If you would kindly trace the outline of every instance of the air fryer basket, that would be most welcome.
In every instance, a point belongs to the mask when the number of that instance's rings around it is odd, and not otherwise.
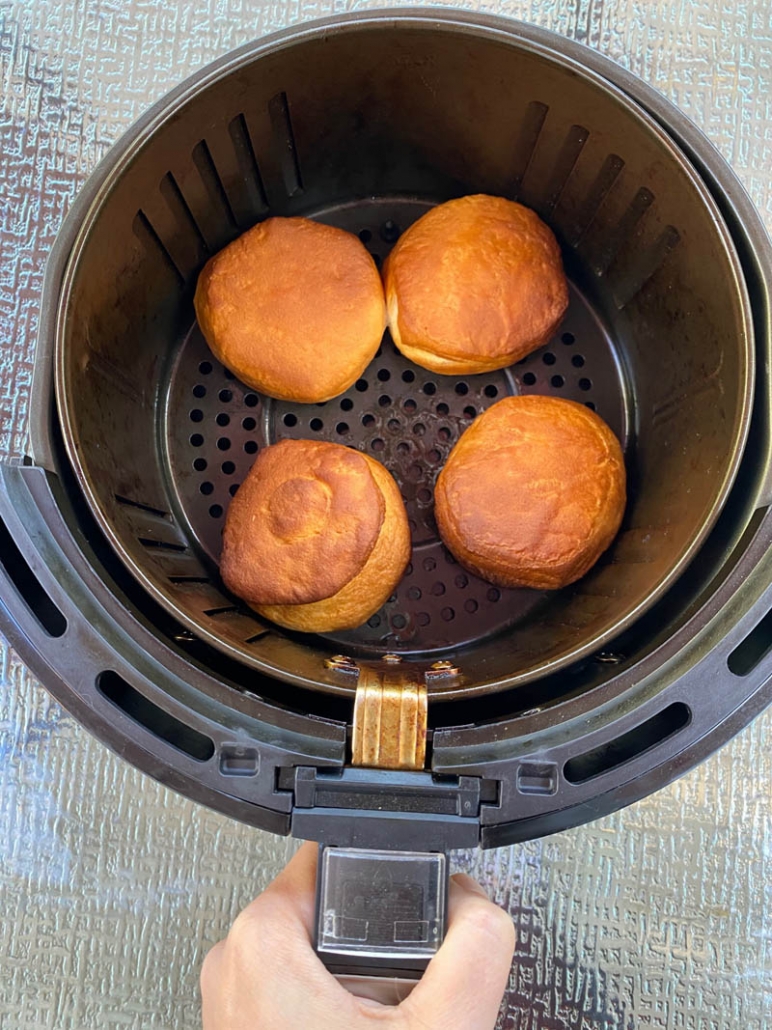
[[[345,693],[352,688],[323,667],[322,656],[339,651],[365,656],[394,651],[419,664],[450,654],[463,668],[463,680],[430,686],[437,700],[508,688],[568,667],[629,627],[677,580],[718,517],[739,466],[748,429],[754,372],[753,332],[747,294],[732,239],[707,188],[666,134],[620,91],[573,62],[528,42],[418,21],[392,25],[351,23],[286,46],[238,55],[164,105],[135,136],[84,221],[66,273],[56,325],[56,389],[66,448],[94,516],[130,572],[194,635],[248,666],[303,686]],[[197,274],[208,256],[255,222],[272,214],[306,214],[357,232],[380,263],[403,230],[434,202],[478,190],[508,196],[534,207],[558,234],[572,286],[570,312],[550,344],[512,369],[474,377],[435,376],[402,359],[387,336],[376,360],[347,394],[318,407],[274,402],[246,389],[213,359],[194,323],[191,300]],[[588,403],[607,420],[626,446],[631,497],[621,534],[601,563],[576,586],[556,594],[498,590],[456,566],[436,536],[431,487],[463,426],[498,398],[516,392],[552,393]],[[413,530],[414,558],[394,597],[361,629],[325,639],[293,637],[264,622],[223,591],[216,570],[226,505],[260,447],[285,436],[330,439],[366,450],[386,463],[403,490]]]

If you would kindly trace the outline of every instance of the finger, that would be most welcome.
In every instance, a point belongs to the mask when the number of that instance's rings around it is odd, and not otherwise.
[[[203,1030],[214,1030],[217,1024],[217,1018],[219,1010],[218,1000],[223,979],[223,961],[225,946],[225,941],[220,941],[206,954],[201,970],[199,979],[202,1004],[202,1018]]]
[[[318,846],[312,842],[304,842],[284,869],[272,882],[257,901],[263,901],[267,899],[274,904],[290,919],[294,928],[302,927],[308,940],[313,939],[314,927]]]
[[[449,915],[446,939],[414,990],[401,1006],[420,1025],[441,1027],[445,1030],[490,1030],[494,1027],[508,979],[515,945],[515,932],[511,917],[490,901],[481,887],[467,875],[457,875],[451,879],[449,889]]]

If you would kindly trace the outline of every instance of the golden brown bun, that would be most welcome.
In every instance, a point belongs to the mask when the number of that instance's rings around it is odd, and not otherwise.
[[[385,307],[382,285],[374,261],[359,239],[346,231],[301,218],[271,218],[255,226],[215,255],[205,266],[198,280],[194,303],[199,325],[214,355],[243,382],[271,397],[308,403],[325,401],[342,393],[358,379],[376,352],[385,329]]]
[[[435,488],[435,513],[442,540],[460,563],[485,579],[503,587],[562,588],[583,576],[611,543],[619,528],[626,503],[624,461],[619,441],[601,418],[581,404],[552,397],[531,395],[505,398],[473,421],[451,452]]]
[[[410,558],[410,536],[404,504],[397,485],[385,468],[372,458],[337,444],[304,440],[285,440],[263,450],[229,507],[224,530],[221,574],[226,587],[254,607],[259,613],[285,627],[308,632],[325,632],[358,626],[380,608],[398,583]]]
[[[483,194],[452,200],[430,210],[402,235],[386,261],[384,275],[389,327],[396,346],[409,360],[441,374],[473,374],[501,368],[516,362],[544,344],[560,323],[568,304],[568,289],[559,248],[552,232],[533,211],[517,203]]]

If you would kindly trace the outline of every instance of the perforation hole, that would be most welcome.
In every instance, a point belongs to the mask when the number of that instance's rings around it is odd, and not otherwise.
[[[343,398],[340,403],[340,406],[343,411],[348,411],[352,410],[354,405],[352,400],[349,398]]]
[[[257,441],[249,440],[244,443],[244,448],[245,453],[250,454],[255,454],[258,450],[258,446]]]
[[[411,369],[407,369],[402,372],[402,380],[406,383],[412,383],[415,379],[415,374]]]
[[[437,433],[438,438],[445,443],[451,439],[451,431],[446,427],[440,427]]]
[[[224,412],[220,412],[216,417],[216,421],[217,425],[221,427],[225,427],[229,425],[231,420],[229,415]]]
[[[435,394],[437,390],[436,384],[430,381],[425,383],[423,387],[423,391],[427,396],[431,396]]]
[[[565,382],[563,375],[553,375],[550,380],[551,385],[555,388],[562,388]]]
[[[383,368],[377,371],[377,376],[378,380],[382,382],[386,382],[390,380],[391,374],[388,369]]]
[[[230,449],[231,445],[231,440],[227,437],[222,437],[217,440],[217,448],[221,451],[226,451]]]
[[[221,468],[224,475],[233,475],[236,469],[235,463],[231,461],[227,461],[222,464]]]
[[[432,571],[436,569],[436,560],[430,557],[426,557],[423,562],[423,569],[428,572]]]
[[[309,421],[309,426],[312,431],[318,432],[322,430],[324,424],[321,418],[315,417]]]
[[[216,503],[210,506],[209,511],[210,516],[215,519],[219,519],[223,514],[223,507],[219,504]]]
[[[259,399],[257,395],[253,393],[247,393],[244,398],[244,402],[247,407],[255,407],[259,404]]]
[[[478,604],[476,600],[469,598],[464,603],[464,609],[467,613],[471,614],[475,613],[478,609]]]
[[[442,596],[446,593],[446,589],[445,585],[442,581],[438,581],[433,584],[430,591],[433,596]]]
[[[542,360],[544,364],[550,366],[555,364],[557,359],[555,355],[551,352],[547,352],[543,355]]]
[[[383,394],[378,398],[378,402],[379,406],[384,407],[388,407],[391,403],[391,398],[387,395]]]
[[[190,444],[194,447],[199,447],[203,445],[204,441],[204,437],[198,433],[194,433],[189,437]]]
[[[465,407],[463,411],[464,416],[469,419],[474,419],[477,413],[475,407],[470,405]]]
[[[247,431],[253,431],[256,427],[257,424],[255,419],[250,416],[246,416],[242,421],[242,427]]]
[[[204,415],[203,411],[199,409],[192,409],[189,413],[189,417],[191,421],[195,423],[199,423],[203,421]]]
[[[572,333],[568,332],[564,332],[561,336],[561,340],[563,344],[568,345],[572,345],[575,341],[575,337]]]
[[[409,413],[414,412],[417,408],[417,403],[411,398],[406,398],[403,404],[403,409]]]
[[[198,384],[193,387],[192,392],[194,397],[199,398],[203,398],[206,394],[206,387],[202,384]]]
[[[346,435],[349,431],[349,425],[345,422],[339,422],[336,426],[336,432],[340,435]]]
[[[456,384],[455,389],[456,394],[460,396],[464,396],[468,393],[469,389],[468,384],[462,381]]]
[[[583,367],[585,363],[585,360],[583,356],[579,354],[574,354],[571,358],[571,362],[574,367],[579,368]]]
[[[379,615],[375,614],[368,619],[368,624],[371,628],[375,628],[379,627],[381,623],[381,619]]]
[[[590,401],[586,402],[584,402],[586,407],[592,411],[595,412],[596,410],[596,406],[594,402]]]
[[[379,452],[384,450],[385,446],[385,441],[381,438],[376,438],[372,440],[371,446],[374,451]]]
[[[430,615],[426,612],[418,612],[415,616],[415,620],[418,626],[424,627],[430,624],[431,620]]]
[[[200,483],[199,489],[201,493],[205,496],[211,495],[214,491],[214,484],[208,481]]]
[[[493,384],[488,384],[484,389],[484,393],[486,397],[491,398],[495,398],[498,394],[498,388]]]
[[[398,443],[396,449],[399,454],[403,455],[409,453],[410,449],[410,444],[404,441],[400,441],[402,442]]]
[[[422,592],[420,588],[416,586],[412,586],[407,590],[407,595],[410,600],[418,600],[422,597]]]
[[[435,463],[441,461],[442,456],[440,451],[435,449],[429,451],[427,456],[430,462],[434,462]]]
[[[232,381],[236,378],[235,374],[231,371],[225,367],[224,372],[225,378]]]
[[[399,431],[401,428],[401,424],[399,420],[395,418],[391,418],[393,419],[389,419],[387,424],[390,431],[395,432]]]
[[[441,611],[441,616],[444,621],[448,622],[452,621],[455,617],[455,611],[452,607],[444,607]]]
[[[461,573],[456,576],[454,581],[456,586],[460,589],[465,589],[468,585],[468,578],[465,574]]]
[[[221,389],[218,395],[219,399],[222,403],[231,403],[233,396],[231,389]]]
[[[370,229],[364,228],[358,234],[359,238],[363,244],[367,244],[372,238],[372,233]]]
[[[592,381],[588,378],[581,378],[578,382],[579,388],[583,391],[589,391],[592,387]]]
[[[383,240],[388,243],[392,243],[396,241],[400,234],[400,229],[392,220],[388,220],[381,225],[380,234]]]
[[[413,431],[414,435],[419,436],[425,435],[426,431],[426,426],[422,423],[418,422],[413,427]]]
[[[486,595],[488,600],[494,603],[499,601],[501,595],[499,589],[495,587],[488,588],[488,590]]]
[[[283,420],[284,425],[291,428],[297,425],[298,420],[296,414],[289,412],[284,415]]]
[[[234,483],[229,486],[229,493],[231,497],[235,496],[239,488],[239,484]]]
[[[205,458],[196,458],[193,462],[193,467],[195,471],[201,472],[206,470],[208,464]]]
[[[445,416],[449,414],[449,408],[448,404],[444,402],[441,402],[436,405],[436,412],[441,415]]]
[[[533,386],[536,382],[536,376],[531,372],[527,372],[523,374],[522,379],[523,384],[527,386]]]
[[[420,488],[417,494],[419,500],[424,503],[428,503],[432,499],[432,495],[431,491],[427,488]]]
[[[369,427],[375,424],[376,420],[374,416],[370,413],[367,413],[362,416],[361,420],[364,427]]]
[[[402,614],[398,613],[392,617],[392,624],[394,628],[398,630],[403,629],[407,624],[407,620]]]
[[[199,372],[203,375],[207,375],[211,373],[213,369],[212,364],[208,361],[202,361],[199,365]]]

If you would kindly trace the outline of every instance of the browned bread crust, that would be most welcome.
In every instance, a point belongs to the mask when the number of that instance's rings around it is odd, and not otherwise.
[[[509,366],[545,343],[560,323],[568,303],[568,290],[557,242],[552,232],[531,209],[496,196],[473,195],[450,201],[431,209],[403,234],[389,256],[383,271],[389,323],[394,342],[404,355],[422,366],[443,374],[473,374]]]
[[[324,632],[358,626],[382,606],[399,581],[410,558],[410,535],[404,505],[396,483],[384,467],[374,459],[337,444],[304,440],[285,440],[263,450],[229,507],[224,531],[220,573],[226,586],[266,617],[286,627],[309,632]]]
[[[244,383],[272,397],[306,403],[325,401],[343,392],[357,380],[377,351],[385,326],[385,307],[382,285],[374,261],[359,239],[348,232],[302,218],[270,218],[249,230],[209,260],[199,277],[194,302],[199,325],[214,355]]]
[[[624,458],[618,440],[602,419],[583,405],[554,397],[529,395],[505,398],[476,419],[458,441],[436,483],[435,514],[442,539],[459,562],[488,581],[505,587],[562,588],[583,576],[611,543],[619,528],[626,503]]]

